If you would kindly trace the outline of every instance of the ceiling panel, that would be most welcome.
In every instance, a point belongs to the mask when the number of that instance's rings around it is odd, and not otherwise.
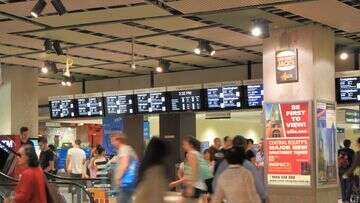
[[[151,57],[162,57],[166,56],[179,54],[179,52],[171,51],[154,47],[139,44],[135,44],[134,49],[134,51],[136,54],[143,55]],[[96,45],[96,47],[103,48],[111,50],[119,51],[129,53],[131,53],[131,43],[127,42],[114,42],[116,43],[111,43],[100,45]]]
[[[34,39],[29,37],[24,37],[15,35],[7,34],[0,34],[0,42],[13,45],[25,47],[29,48],[42,49],[43,49],[43,41],[38,39]]]
[[[203,23],[180,17],[176,17],[177,18],[152,19],[143,21],[139,21],[136,23],[138,23],[149,26],[164,30],[171,31],[176,30],[193,28],[197,27],[206,26]]]
[[[60,80],[49,78],[39,77],[38,80],[38,82],[43,83],[52,83],[50,84],[55,83],[59,83],[60,81]]]
[[[10,57],[8,58],[3,59],[2,58],[3,62],[8,63],[20,65],[26,66],[37,67],[42,67],[40,66],[44,64],[41,61],[37,60],[21,58],[14,57]]]
[[[199,30],[195,31],[185,32],[183,34],[191,36],[221,43],[238,47],[253,45],[261,44],[262,43],[262,39],[236,32],[222,28],[216,27],[218,28],[211,28]]]
[[[82,24],[89,23],[107,21],[112,21],[117,20],[139,18],[148,17],[169,15],[169,13],[155,6],[151,5],[145,5],[143,6],[126,7],[118,8],[92,11],[77,13],[71,13],[61,16],[56,15],[52,16],[46,16],[37,18],[36,21],[42,23],[46,24],[50,26],[61,26]]]
[[[294,4],[283,5],[281,6],[277,6],[277,8],[296,14],[301,16],[321,23],[342,30],[349,32],[360,32],[360,21],[359,23],[360,16],[360,10],[340,2],[336,0],[319,0],[317,1],[311,1]]]
[[[204,19],[213,21],[219,23],[235,27],[240,28],[245,31],[249,31],[251,26],[251,21],[256,15],[256,18],[262,18],[271,21],[271,28],[275,29],[299,25],[301,24],[297,22],[280,16],[269,13],[259,9],[250,9],[248,10],[244,10],[229,12],[220,13],[208,15],[202,15],[201,18]],[[234,19],[242,19],[240,20],[232,20]]]
[[[131,60],[131,56],[129,55],[122,54],[99,50],[95,49],[87,48],[76,48],[74,49],[70,49],[69,52],[70,55],[75,55],[79,56],[90,57],[94,59],[100,59],[104,60],[117,61],[117,62]]]
[[[66,61],[66,56],[64,55],[49,54],[43,53],[38,53],[40,54],[35,54],[27,55],[28,58],[32,58],[42,60],[47,60],[61,63],[65,63]],[[76,57],[71,57],[72,60],[73,58],[74,65],[90,66],[102,63],[101,61],[91,60],[93,59],[87,59]]]
[[[249,53],[244,51],[241,51],[233,49],[231,50],[227,50],[217,51],[215,56],[221,58],[229,59],[230,60],[242,62],[250,60],[253,61],[260,61],[262,60],[262,56],[261,56],[254,54]]]
[[[42,28],[41,27],[28,23],[27,23],[20,21],[16,21],[12,20],[10,21],[6,21],[0,22],[0,33],[7,33],[18,32],[31,30],[36,29]]]
[[[175,71],[182,70],[188,69],[187,70],[196,68],[197,67],[189,66],[177,63],[171,63],[170,68],[171,71]],[[153,67],[154,68],[158,66],[159,65],[159,61],[157,60],[146,60],[144,61],[140,61],[136,63],[143,66]],[[149,68],[148,70],[150,70]]]
[[[173,48],[177,49],[192,52],[195,46],[196,47],[198,43],[198,42],[195,41],[182,38],[169,35],[164,35],[162,36],[158,36],[147,38],[137,40],[140,41],[153,44],[155,44],[161,46]]]
[[[118,24],[108,24],[92,26],[82,27],[82,29],[85,29],[94,32],[101,33],[113,36],[124,38],[134,37],[139,36],[146,35],[154,33],[154,32],[148,30],[135,27],[126,25],[124,24],[116,23]]]
[[[192,64],[209,67],[223,66],[227,65],[231,65],[232,63],[220,60],[214,59],[209,57],[205,57],[193,55],[186,55],[182,56],[172,57],[167,58],[167,59],[180,62],[185,62],[191,64]]]
[[[116,6],[126,5],[130,4],[139,3],[143,2],[143,0],[86,0],[85,4],[84,1],[74,0],[61,0],[68,11],[82,10],[94,8],[99,8],[103,7]],[[23,2],[3,4],[0,4],[0,11],[1,11],[13,14],[20,16],[30,16],[30,12],[34,5],[35,5],[36,1],[23,1]],[[53,7],[49,1],[42,14],[55,13],[56,11]]]
[[[146,74],[150,73],[151,69],[144,67],[136,66],[138,67],[134,70],[129,66],[131,65],[119,64],[110,64],[108,65],[95,66],[102,69],[113,70],[121,71],[134,72],[140,74]],[[137,62],[136,64],[138,64]]]
[[[232,8],[243,7],[259,5],[273,3],[280,2],[284,2],[288,0],[228,0],[224,1],[204,0],[182,0],[180,1],[175,1],[167,3],[167,5],[181,11],[181,12],[186,13],[200,12],[209,11],[219,10]]]
[[[95,75],[104,76],[113,77],[117,77],[126,76],[130,74],[118,72],[106,70],[104,70],[92,68],[81,67],[81,68],[72,69],[71,71],[75,73],[82,73]]]
[[[245,49],[250,50],[257,52],[262,53],[263,49],[262,50],[262,45],[258,46],[248,47]]]
[[[45,38],[62,41],[71,43],[82,44],[87,44],[96,42],[100,42],[108,40],[107,38],[100,37],[82,33],[77,32],[68,30],[53,30],[55,31],[50,31],[33,33],[32,35],[40,37]]]
[[[10,46],[2,45],[0,43],[0,53],[3,54],[16,54],[25,53],[30,51],[32,50],[27,49],[14,47]]]

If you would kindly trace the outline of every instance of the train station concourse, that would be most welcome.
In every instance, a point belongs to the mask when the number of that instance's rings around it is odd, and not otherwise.
[[[356,0],[0,0],[0,203],[280,203],[360,203],[360,1]]]

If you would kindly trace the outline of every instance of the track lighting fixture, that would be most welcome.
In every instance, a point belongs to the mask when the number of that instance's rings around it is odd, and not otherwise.
[[[57,55],[63,55],[64,54],[59,41],[54,41],[53,43],[53,47]]]
[[[194,53],[198,55],[204,52],[208,53],[211,56],[215,55],[215,51],[213,47],[212,47],[208,41],[204,40],[200,40],[197,47],[194,49]]]
[[[132,55],[131,59],[132,61],[130,67],[131,65],[131,69],[135,70],[136,68],[135,59],[134,44],[134,38],[132,38],[132,42],[131,47]]]
[[[31,11],[31,15],[36,18],[38,18],[41,13],[44,9],[47,4],[45,1],[46,0],[38,0],[37,2]]]
[[[47,66],[43,66],[42,68],[41,66],[41,73],[43,74],[47,74],[49,71]]]
[[[51,0],[51,3],[60,16],[66,13],[67,13],[67,11],[65,7],[61,1],[62,0]]]
[[[341,60],[347,60],[349,56],[348,52],[344,51],[342,51],[339,56]]]
[[[270,22],[264,19],[253,19],[251,22],[251,34],[256,37],[261,37],[265,38],[270,36],[269,24]]]
[[[159,65],[157,66],[155,70],[156,70],[156,72],[160,73],[165,72],[169,72],[170,70],[171,63],[168,60],[162,59],[160,60],[159,61]]]
[[[52,49],[53,44],[52,44],[51,40],[47,39],[44,41],[44,47],[46,52],[48,53],[52,52],[53,48]]]
[[[73,78],[69,77],[63,77],[62,82],[61,80],[61,85],[64,86],[70,87],[72,84],[74,80]]]
[[[58,70],[55,62],[49,61],[44,61],[44,63],[42,67],[40,68],[40,72],[43,74],[48,74],[49,72],[55,74],[59,71]]]

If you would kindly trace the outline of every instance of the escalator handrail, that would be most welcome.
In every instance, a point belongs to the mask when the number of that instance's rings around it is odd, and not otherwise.
[[[44,172],[46,175],[57,179],[71,181],[77,180],[82,181],[106,181],[111,179],[108,178],[79,178],[67,177],[55,175],[48,172]]]
[[[95,202],[93,197],[89,191],[88,191],[84,185],[74,182],[66,181],[56,181],[48,180],[48,183],[57,184],[70,185],[74,185],[80,188],[88,197],[90,201],[90,203],[94,203]]]
[[[18,182],[19,180],[15,178],[5,174],[1,172],[0,171],[0,176],[1,176],[9,180],[14,182]]]

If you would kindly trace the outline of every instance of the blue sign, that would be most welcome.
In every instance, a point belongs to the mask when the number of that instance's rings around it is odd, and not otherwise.
[[[116,154],[116,150],[111,144],[111,133],[115,131],[122,131],[123,129],[123,122],[121,117],[113,116],[105,116],[107,117],[103,117],[103,138],[102,145],[104,148],[106,152],[106,154],[110,155],[114,155]]]
[[[144,129],[144,140],[149,140],[150,138],[150,125],[149,121],[144,121],[143,127]]]

